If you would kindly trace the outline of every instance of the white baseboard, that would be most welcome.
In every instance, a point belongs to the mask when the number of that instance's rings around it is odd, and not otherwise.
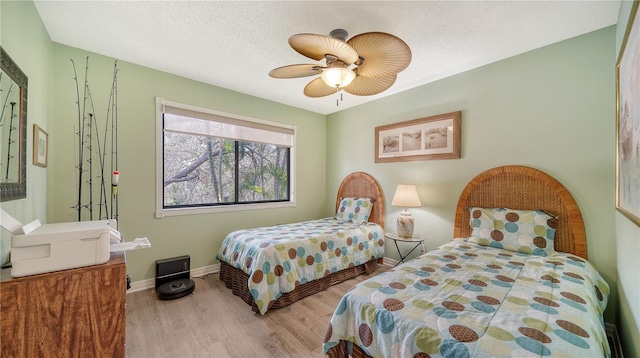
[[[383,263],[386,267],[387,266],[393,267],[397,265],[398,261],[390,258],[388,257],[384,257]]]
[[[131,282],[131,287],[127,290],[127,294],[128,294],[148,289],[156,287],[155,286],[155,279],[146,279],[146,280]]]
[[[217,264],[211,265],[194,269],[191,272],[191,276],[194,277],[202,277],[210,274],[219,273],[220,271],[220,265],[219,263]]]
[[[131,283],[131,288],[127,290],[127,294],[149,289],[155,288],[155,278],[145,279],[146,280],[136,281]],[[191,271],[191,277],[202,277],[211,274],[218,273],[220,270],[220,263],[193,269]],[[392,259],[387,257],[383,257],[384,265],[394,267],[398,261]]]
[[[149,289],[155,288],[155,278],[132,282],[131,287],[127,292],[128,294],[144,290]],[[220,263],[212,265],[206,266],[194,269],[191,270],[191,277],[200,277],[205,276],[209,274],[218,273],[220,270]]]

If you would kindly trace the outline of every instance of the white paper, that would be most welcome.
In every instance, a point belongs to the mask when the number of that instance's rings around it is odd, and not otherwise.
[[[126,242],[115,244],[110,244],[110,251],[113,252],[126,251],[151,247],[150,241],[146,238],[136,238],[130,242]]]
[[[0,207],[0,226],[7,230],[13,234],[19,234],[21,229],[24,225],[14,218],[9,214],[2,209]]]

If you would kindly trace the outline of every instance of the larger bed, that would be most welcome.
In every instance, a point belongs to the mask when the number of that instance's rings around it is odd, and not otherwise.
[[[336,198],[336,216],[317,220],[237,231],[228,234],[216,256],[221,263],[220,278],[233,293],[241,298],[257,312],[264,314],[270,309],[283,307],[307,296],[325,289],[334,284],[362,274],[375,272],[377,263],[384,256],[384,232],[385,204],[382,190],[374,177],[362,172],[348,174],[341,183]]]
[[[570,193],[557,180],[538,170],[520,166],[505,166],[489,170],[472,179],[462,192],[456,212],[454,235],[455,239],[437,249],[357,285],[341,299],[329,324],[323,346],[329,357],[467,357],[534,356],[598,357],[610,355],[602,315],[608,299],[609,287],[588,260],[584,224],[578,207]]]

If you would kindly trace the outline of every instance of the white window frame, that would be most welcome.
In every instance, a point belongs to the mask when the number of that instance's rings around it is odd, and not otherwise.
[[[197,214],[251,210],[290,207],[296,207],[295,184],[295,150],[297,143],[296,135],[297,127],[243,116],[185,104],[166,100],[160,97],[155,97],[156,109],[156,204],[155,217],[159,219],[164,217]],[[236,204],[200,207],[164,208],[163,197],[164,188],[163,157],[163,114],[165,105],[178,108],[236,119],[261,124],[289,129],[293,130],[293,145],[290,149],[290,168],[289,186],[290,190],[289,201],[265,203]]]

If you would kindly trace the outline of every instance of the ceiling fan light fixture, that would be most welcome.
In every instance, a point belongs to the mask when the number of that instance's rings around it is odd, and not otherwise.
[[[305,85],[303,93],[308,97],[317,98],[331,95],[343,90],[351,95],[368,96],[380,93],[390,88],[396,82],[397,74],[407,68],[411,61],[412,56],[409,46],[402,40],[394,35],[382,32],[368,32],[357,35],[346,41],[348,34],[344,29],[335,29],[327,36],[308,33],[301,33],[290,36],[288,41],[290,46],[299,54],[317,61],[325,60],[324,67],[321,63],[309,64],[297,64],[279,67],[270,71],[269,76],[276,78],[295,78],[320,75]]]
[[[342,67],[331,67],[323,70],[321,77],[325,84],[331,87],[342,88],[347,86],[355,79],[356,75],[352,70]]]

